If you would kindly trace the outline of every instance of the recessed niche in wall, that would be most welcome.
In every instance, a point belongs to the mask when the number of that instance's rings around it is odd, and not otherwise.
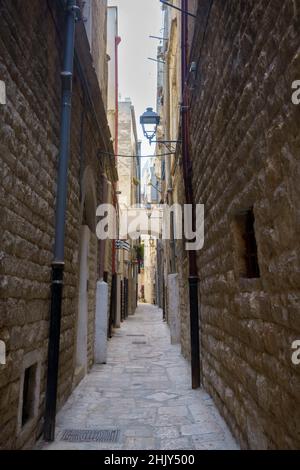
[[[40,355],[38,351],[33,351],[24,356],[22,369],[20,379],[20,392],[19,399],[18,422],[18,434],[22,433],[23,429],[27,428],[34,424],[37,416],[40,397],[40,378],[41,368]]]
[[[234,255],[235,257],[235,269],[239,277],[251,279],[258,278],[260,277],[260,271],[257,252],[257,245],[255,231],[255,219],[253,210],[252,208],[236,214],[233,226],[235,251]]]
[[[22,408],[22,428],[34,415],[34,402],[35,398],[34,394],[36,385],[36,378],[37,364],[35,364],[25,369],[24,376],[23,390],[23,394],[22,401],[23,401]]]

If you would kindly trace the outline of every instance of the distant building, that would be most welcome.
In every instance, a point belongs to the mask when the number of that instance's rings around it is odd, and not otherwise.
[[[113,6],[107,7],[107,43],[108,65],[108,102],[107,107],[108,121],[114,144],[115,152],[118,153],[118,80],[118,47],[122,39],[118,35],[118,8]]]
[[[141,180],[140,167],[140,150],[141,146],[137,135],[136,120],[134,108],[130,99],[119,102],[119,123],[118,168],[119,181],[118,182],[118,190],[119,194],[118,199],[120,214],[128,208],[140,203]],[[128,315],[134,314],[137,305],[138,293],[138,266],[137,247],[140,242],[125,238],[126,248],[122,248],[118,249],[118,290],[120,291],[121,307],[120,317],[123,319]]]
[[[144,235],[141,237],[144,248],[144,263],[141,272],[139,284],[142,286],[142,293],[144,294],[139,296],[147,303],[156,304],[158,303],[158,285],[157,270],[156,266],[157,262],[157,240],[155,236],[149,235]],[[152,217],[160,217],[154,212],[160,202],[161,198],[160,180],[157,174],[157,170],[160,169],[160,163],[156,168],[156,165],[161,162],[155,160],[155,158],[150,158],[143,167],[142,188],[142,204],[146,211],[149,218],[149,229]]]

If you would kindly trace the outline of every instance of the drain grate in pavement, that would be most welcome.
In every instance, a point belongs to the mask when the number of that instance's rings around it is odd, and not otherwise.
[[[115,429],[113,430],[64,430],[61,435],[60,440],[64,441],[73,442],[105,442],[114,443],[118,441],[120,436],[120,430]]]
[[[130,337],[145,337],[145,335],[143,334],[128,334],[125,336]]]
[[[145,341],[133,341],[132,344],[137,345],[143,345],[148,343]]]

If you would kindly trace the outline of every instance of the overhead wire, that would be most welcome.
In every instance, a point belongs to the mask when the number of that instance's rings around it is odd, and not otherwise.
[[[99,154],[102,154],[107,155],[112,157],[125,158],[151,158],[162,157],[166,156],[173,155],[175,154],[175,150],[174,152],[164,153],[165,154],[146,155],[129,155],[115,154],[103,151],[99,151]]]

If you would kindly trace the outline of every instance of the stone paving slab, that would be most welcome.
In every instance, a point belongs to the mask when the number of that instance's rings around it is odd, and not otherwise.
[[[107,364],[94,366],[92,370],[82,381],[57,416],[57,440],[53,443],[38,442],[37,447],[47,450],[67,449],[82,450],[137,450],[142,449],[173,450],[204,450],[239,449],[235,441],[208,394],[202,390],[192,390],[190,384],[190,367],[181,354],[179,345],[171,345],[168,324],[163,323],[161,310],[151,305],[140,304],[134,316],[130,316],[115,333],[108,345],[108,357]],[[61,432],[67,429],[120,429],[120,441],[115,443],[71,443],[60,440]]]

